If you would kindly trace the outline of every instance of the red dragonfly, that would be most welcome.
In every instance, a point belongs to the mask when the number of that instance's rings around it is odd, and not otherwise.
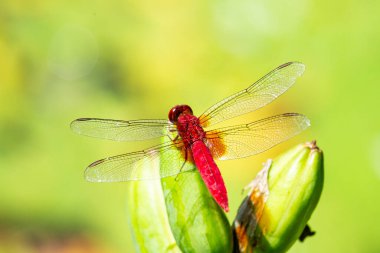
[[[88,181],[99,182],[113,182],[152,179],[171,176],[194,169],[195,165],[214,199],[227,212],[229,211],[227,193],[222,177],[214,159],[224,160],[242,158],[262,152],[292,137],[307,128],[310,124],[306,116],[295,113],[288,113],[270,117],[246,124],[207,130],[210,126],[228,119],[254,111],[264,106],[272,101],[287,90],[304,71],[305,67],[302,63],[294,62],[289,62],[278,67],[247,88],[219,102],[208,109],[199,117],[194,116],[191,108],[187,105],[176,105],[169,112],[169,120],[133,120],[127,121],[121,120],[90,118],[82,118],[74,120],[70,125],[73,131],[82,135],[119,141],[140,141],[165,136],[169,137],[168,141],[145,150],[110,157],[96,161],[89,165],[85,172],[85,177]],[[158,168],[141,166],[141,162],[147,159],[151,161],[156,159],[165,160],[172,166],[166,166],[157,173]]]

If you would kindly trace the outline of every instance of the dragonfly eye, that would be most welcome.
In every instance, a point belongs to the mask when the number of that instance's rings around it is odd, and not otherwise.
[[[172,123],[176,123],[179,115],[179,111],[178,106],[173,107],[169,112],[169,116],[168,114],[169,119]]]
[[[188,114],[193,115],[193,112],[189,105],[178,105],[176,106],[174,106],[169,112],[169,119],[172,123],[176,123],[177,122],[178,118],[181,114]]]

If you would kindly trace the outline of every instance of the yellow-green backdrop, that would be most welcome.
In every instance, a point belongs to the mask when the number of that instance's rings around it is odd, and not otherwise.
[[[169,109],[178,103],[191,105],[197,115],[226,96],[246,87],[273,68],[288,61],[300,61],[306,64],[306,72],[289,91],[266,108],[233,121],[231,123],[249,122],[259,118],[285,112],[296,112],[307,114],[313,126],[299,136],[260,155],[244,159],[218,163],[226,182],[231,200],[229,219],[233,217],[242,198],[241,190],[255,175],[265,160],[300,142],[316,139],[320,147],[325,153],[325,185],[320,202],[310,221],[311,227],[318,232],[316,236],[294,246],[289,252],[320,252],[371,253],[380,252],[380,118],[379,114],[380,102],[380,2],[372,0],[358,1],[300,1],[247,0],[239,1],[91,1],[1,0],[0,5],[0,252],[107,252],[134,252],[126,217],[126,185],[122,183],[112,184],[95,184],[84,182],[83,169],[92,161],[111,155],[142,149],[158,142],[116,143],[77,136],[70,131],[69,122],[77,117],[96,117],[122,119],[166,118]]]

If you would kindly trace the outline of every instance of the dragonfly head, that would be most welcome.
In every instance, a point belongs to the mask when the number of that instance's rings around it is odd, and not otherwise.
[[[172,123],[176,123],[180,115],[185,114],[193,115],[193,112],[189,105],[175,105],[169,112],[169,119]]]

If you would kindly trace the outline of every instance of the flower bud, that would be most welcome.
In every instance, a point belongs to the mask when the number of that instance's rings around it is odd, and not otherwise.
[[[308,228],[307,223],[319,200],[323,185],[323,154],[314,141],[309,143],[299,145],[276,158],[272,161],[268,161],[249,186],[250,190],[248,195],[241,205],[233,224],[234,239],[235,243],[234,248],[235,252],[258,252],[262,253],[277,252],[286,252],[294,243],[299,238],[303,240],[305,236],[314,234]]]
[[[171,177],[162,178],[161,180],[169,221],[173,234],[178,246],[184,253],[191,252],[197,253],[228,252],[232,252],[232,235],[229,222],[224,212],[215,201],[208,190],[195,166],[189,161],[182,165],[183,169],[187,171]],[[165,162],[168,155],[166,151],[161,157],[161,170],[165,170],[167,166],[176,166],[169,158],[170,162]]]
[[[138,165],[146,167],[145,169],[138,170],[138,173],[149,173],[148,177],[152,177],[152,173],[157,173],[157,180],[146,180],[129,182],[128,187],[128,195],[127,202],[129,223],[132,228],[132,233],[134,238],[135,246],[137,252],[157,252],[180,253],[181,251],[178,247],[174,238],[170,227],[160,180],[159,177],[159,161],[149,160],[145,159]],[[145,175],[139,175],[143,177]]]

